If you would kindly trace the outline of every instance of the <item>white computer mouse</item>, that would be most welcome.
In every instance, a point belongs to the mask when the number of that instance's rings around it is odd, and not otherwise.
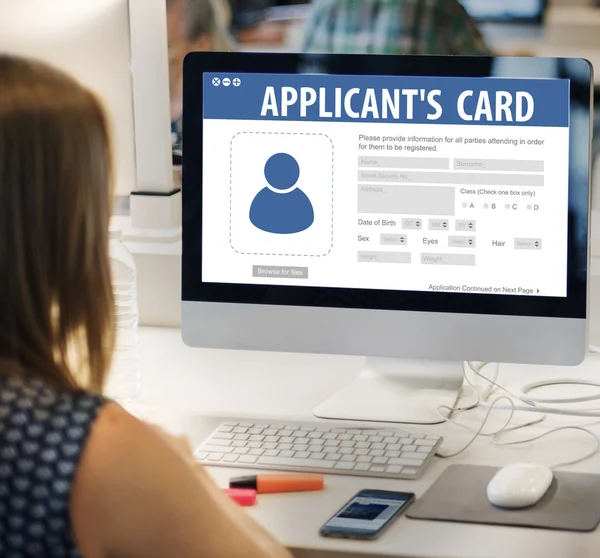
[[[510,509],[520,509],[535,505],[547,492],[552,484],[554,476],[550,468],[542,465],[531,463],[515,463],[502,468],[498,471],[487,486],[487,497],[491,504],[498,507]]]

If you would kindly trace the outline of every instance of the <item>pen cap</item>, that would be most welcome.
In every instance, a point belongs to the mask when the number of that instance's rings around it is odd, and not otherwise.
[[[246,506],[244,507],[253,506],[256,502],[257,494],[256,490],[244,488],[229,488],[222,491],[231,499],[241,506]]]
[[[324,479],[323,475],[313,474],[275,474],[271,475],[258,475],[257,480],[257,492],[262,494],[271,493],[295,492],[310,491],[316,491],[323,490],[324,486]]]

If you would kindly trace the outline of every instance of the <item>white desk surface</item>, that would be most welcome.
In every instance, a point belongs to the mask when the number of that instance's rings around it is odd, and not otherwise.
[[[450,463],[485,464],[499,466],[515,461],[532,460],[551,465],[566,455],[579,455],[589,451],[590,439],[582,435],[563,432],[536,443],[509,449],[495,447],[489,439],[481,439],[461,457],[450,460],[436,460],[420,481],[395,481],[328,475],[326,491],[316,493],[263,496],[250,513],[299,557],[317,557],[366,556],[416,558],[595,558],[600,548],[600,531],[590,534],[578,534],[511,528],[417,521],[401,517],[378,541],[366,543],[320,539],[318,530],[322,523],[356,492],[364,488],[386,489],[415,492],[420,497]],[[311,419],[311,409],[357,375],[362,364],[362,358],[198,350],[183,346],[178,330],[142,328],[143,404],[150,406],[148,416],[175,432],[185,432],[197,443],[195,432],[203,414],[220,416]],[[599,378],[600,357],[592,357],[576,370],[542,367],[502,366],[501,382],[533,380],[539,376]],[[413,431],[434,431],[446,436],[445,450],[459,448],[470,436],[468,432],[454,426],[445,425],[431,428],[411,427]],[[247,472],[239,469],[212,468],[211,472],[218,483],[225,488],[229,477]],[[600,471],[600,455],[569,470],[591,472]],[[544,428],[560,424],[591,424],[591,420],[549,418]],[[476,411],[466,419],[474,428],[479,425],[483,412]],[[528,430],[521,435],[528,438],[536,431]]]

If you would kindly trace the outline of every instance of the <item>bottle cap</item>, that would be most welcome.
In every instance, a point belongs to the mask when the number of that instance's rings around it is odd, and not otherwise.
[[[111,224],[109,228],[109,239],[112,240],[121,240],[122,238],[122,228],[115,224]]]

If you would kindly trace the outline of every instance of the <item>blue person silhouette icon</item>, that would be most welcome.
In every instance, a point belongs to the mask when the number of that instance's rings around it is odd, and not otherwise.
[[[254,226],[263,231],[275,234],[293,234],[301,232],[309,228],[314,223],[314,210],[310,199],[297,185],[300,175],[300,166],[294,157],[286,153],[278,153],[271,156],[267,161],[264,168],[264,175],[268,185],[258,192],[252,203],[250,209],[250,220]]]

